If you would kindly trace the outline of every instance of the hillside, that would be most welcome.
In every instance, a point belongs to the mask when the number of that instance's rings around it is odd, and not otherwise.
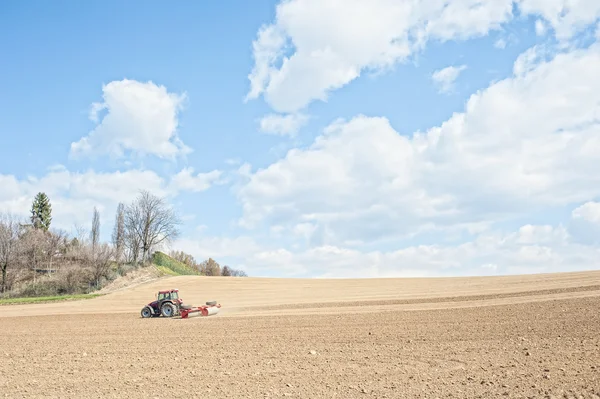
[[[153,255],[152,262],[155,267],[160,271],[166,275],[176,276],[187,275],[201,275],[200,271],[181,262],[160,251],[156,251]]]
[[[100,294],[107,294],[116,291],[123,290],[166,277],[180,276],[185,275],[200,275],[199,271],[190,267],[162,252],[158,251],[154,253],[151,264],[131,271],[125,275],[118,278],[96,292]]]

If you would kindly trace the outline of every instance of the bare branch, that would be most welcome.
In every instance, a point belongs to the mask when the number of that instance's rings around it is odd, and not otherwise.
[[[178,237],[179,233],[178,226],[181,222],[174,212],[165,202],[162,198],[157,197],[146,191],[141,191],[137,199],[125,209],[125,224],[131,245],[137,245],[137,250],[141,250],[142,254],[142,260],[146,261],[149,257],[154,249],[161,244],[169,242]]]

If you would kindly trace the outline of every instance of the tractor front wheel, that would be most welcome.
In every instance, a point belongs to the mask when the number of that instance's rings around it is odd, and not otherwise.
[[[171,303],[166,303],[162,306],[161,311],[162,315],[165,317],[173,317],[176,313],[176,306]]]
[[[152,315],[151,309],[147,306],[141,310],[141,314],[142,318],[150,318]]]

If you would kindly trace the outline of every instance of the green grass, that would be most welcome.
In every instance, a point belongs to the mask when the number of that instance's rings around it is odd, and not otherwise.
[[[0,305],[30,304],[35,303],[51,302],[73,300],[78,300],[89,299],[97,297],[103,294],[74,294],[72,295],[59,295],[55,296],[35,297],[24,297],[12,298],[0,299]]]
[[[160,271],[161,273],[165,275],[178,276],[179,274],[172,270],[164,266],[161,266],[155,265],[156,269]]]
[[[167,255],[159,251],[156,251],[153,256],[153,264],[162,271],[167,274],[172,275],[202,275],[198,270],[178,261]]]

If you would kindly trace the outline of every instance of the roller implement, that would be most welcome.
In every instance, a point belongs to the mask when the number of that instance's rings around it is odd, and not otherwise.
[[[188,318],[189,314],[193,313],[197,313],[203,316],[210,316],[218,313],[221,305],[214,301],[208,301],[205,305],[197,306],[191,306],[185,305],[179,295],[179,289],[171,289],[169,290],[159,291],[156,296],[156,300],[143,307],[141,311],[141,316],[144,318],[157,317],[173,317],[178,315],[182,318]]]

